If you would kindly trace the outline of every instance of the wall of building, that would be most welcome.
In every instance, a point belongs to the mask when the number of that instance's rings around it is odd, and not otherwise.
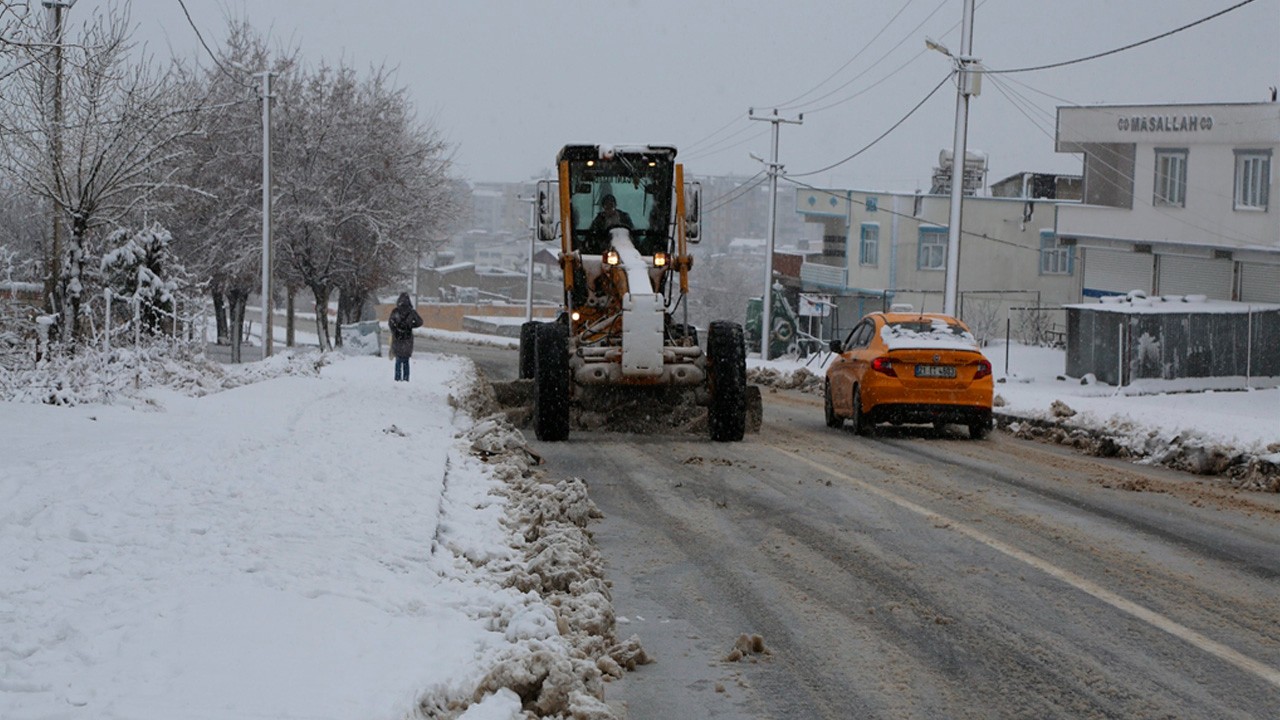
[[[1059,108],[1057,150],[1085,153],[1085,205],[1059,207],[1056,226],[1059,237],[1076,245],[1084,261],[1083,290],[1086,297],[1135,290],[1162,295],[1204,295],[1210,299],[1273,302],[1280,294],[1275,286],[1280,277],[1280,199],[1274,189],[1275,163],[1280,156],[1280,104],[1273,103],[1067,107]],[[1266,208],[1237,208],[1236,201],[1237,152],[1252,150],[1271,157]],[[1171,206],[1156,199],[1156,153],[1169,150],[1185,152],[1185,200],[1183,206]]]
[[[810,219],[823,224],[827,235],[835,238],[835,226],[842,224],[844,237],[837,240],[840,256],[837,261],[847,269],[847,289],[877,290],[890,289],[910,289],[943,290],[946,270],[921,268],[920,241],[922,228],[936,232],[946,239],[950,208],[949,196],[911,195],[840,190],[841,209],[847,211],[847,219],[834,215],[819,215]],[[1079,301],[1079,283],[1074,272],[1067,275],[1041,275],[1040,270],[1041,231],[1053,231],[1056,203],[1050,201],[997,198],[966,198],[962,222],[965,234],[961,236],[959,275],[961,290],[1039,290],[1044,304],[1059,304]],[[875,264],[862,264],[860,254],[863,226],[878,228],[879,245]]]

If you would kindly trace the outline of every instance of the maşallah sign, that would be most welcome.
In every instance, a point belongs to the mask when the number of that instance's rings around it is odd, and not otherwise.
[[[1207,131],[1212,129],[1214,122],[1212,116],[1178,115],[1152,115],[1148,116],[1132,116],[1119,118],[1117,124],[1119,131],[1140,132],[1186,132]]]

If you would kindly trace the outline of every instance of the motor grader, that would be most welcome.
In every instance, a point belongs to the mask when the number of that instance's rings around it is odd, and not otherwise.
[[[571,424],[571,407],[590,409],[620,395],[643,394],[654,397],[692,394],[694,402],[706,406],[708,431],[714,441],[741,441],[745,430],[747,394],[743,328],[738,322],[710,322],[703,345],[688,318],[689,274],[694,263],[687,246],[698,239],[699,201],[697,185],[684,180],[682,165],[675,162],[677,150],[672,146],[571,144],[559,150],[556,179],[539,182],[537,197],[538,237],[545,242],[559,241],[563,286],[563,306],[555,322],[525,322],[520,335],[520,376],[533,380],[533,425],[537,438],[547,441],[567,440]]]

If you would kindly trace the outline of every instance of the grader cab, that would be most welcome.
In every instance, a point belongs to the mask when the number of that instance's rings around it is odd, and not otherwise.
[[[569,436],[572,406],[588,407],[618,393],[684,390],[707,407],[707,424],[713,441],[741,441],[746,423],[745,349],[741,324],[724,321],[710,322],[703,345],[688,318],[689,274],[693,265],[687,244],[698,241],[699,201],[697,185],[684,180],[682,166],[675,162],[676,147],[652,145],[566,145],[557,155],[558,178],[538,184],[538,235],[543,242],[559,241],[564,293],[562,312],[554,322],[527,322],[520,330],[520,375],[533,380],[533,426],[538,439],[560,442]]]

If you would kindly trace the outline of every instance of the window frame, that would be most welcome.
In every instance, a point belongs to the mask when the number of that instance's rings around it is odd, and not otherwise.
[[[1169,207],[1186,208],[1189,148],[1157,147],[1154,150],[1154,167],[1152,205],[1156,207]],[[1169,172],[1167,164],[1177,160],[1176,174]],[[1169,197],[1174,192],[1178,193],[1176,197]]]
[[[1233,210],[1240,211],[1267,212],[1269,208],[1269,196],[1272,149],[1236,149],[1233,177]],[[1246,168],[1255,161],[1261,165],[1260,170],[1249,175],[1255,175],[1253,187],[1246,191]],[[1247,198],[1242,197],[1247,191],[1253,197]],[[1254,202],[1244,202],[1250,199]]]
[[[1039,275],[1046,276],[1070,276],[1074,274],[1074,247],[1059,245],[1056,233],[1051,230],[1041,230],[1039,234],[1040,240],[1039,267]]]
[[[948,242],[948,229],[944,227],[921,227],[918,232],[917,255],[917,270],[935,272],[945,271],[947,262]],[[926,264],[925,259],[926,243],[931,250],[936,246],[940,246],[940,263],[936,266]]]
[[[860,230],[859,255],[859,266],[878,267],[878,256],[880,233],[880,224],[877,222],[861,223]],[[874,230],[874,238],[868,238],[868,230]]]

